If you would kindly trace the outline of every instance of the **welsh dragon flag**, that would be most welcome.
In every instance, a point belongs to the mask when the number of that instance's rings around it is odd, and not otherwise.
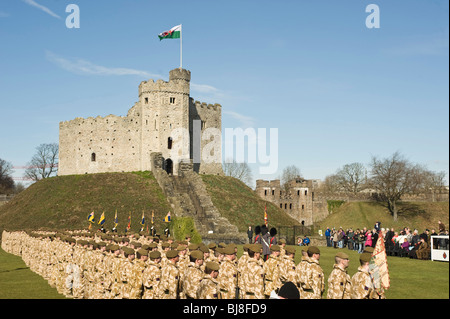
[[[174,27],[167,31],[165,31],[159,34],[158,36],[160,40],[165,39],[176,39],[180,38],[181,34],[181,25],[178,25]]]

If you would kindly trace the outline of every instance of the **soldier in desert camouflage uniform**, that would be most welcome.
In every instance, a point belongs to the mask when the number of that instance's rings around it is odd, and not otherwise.
[[[300,283],[302,288],[301,295],[301,299],[321,299],[324,289],[324,274],[319,262],[320,256],[320,250],[314,246],[310,246],[307,251],[308,255],[307,266],[304,271],[300,278]]]
[[[161,254],[158,250],[149,252],[149,260],[145,269],[144,269],[142,281],[143,281],[143,286],[144,290],[142,298],[145,299],[156,299],[160,298],[161,268],[160,261],[161,263]]]
[[[176,265],[178,261],[178,250],[170,250],[165,253],[168,261],[166,266],[162,268],[161,281],[161,289],[162,293],[161,295],[161,299],[177,299],[179,291],[179,280],[180,276],[179,271]]]
[[[277,291],[281,286],[281,282],[280,278],[281,276],[280,271],[280,267],[281,259],[279,258],[280,252],[280,248],[277,244],[270,247],[271,253],[267,261],[263,264],[264,280],[264,294],[266,299],[269,298],[272,291]]]
[[[243,299],[264,299],[264,274],[263,269],[259,262],[262,246],[261,248],[261,244],[251,244],[248,249],[249,258],[246,267],[242,269],[242,273],[240,279],[242,283],[243,295]]]
[[[233,245],[229,245],[221,250],[224,255],[223,261],[220,265],[219,274],[217,280],[219,284],[219,288],[221,296],[221,299],[235,299],[236,290],[238,273],[235,261],[236,256],[234,247]]]
[[[349,256],[344,253],[340,252],[336,254],[335,263],[332,271],[328,279],[328,286],[327,299],[351,299],[351,289],[352,289],[350,276],[347,274],[347,270],[349,263]]]
[[[218,287],[218,283],[216,279],[219,273],[219,264],[215,262],[207,262],[205,268],[205,273],[201,281],[196,295],[197,299],[220,299],[220,295]]]
[[[362,253],[360,256],[360,267],[358,267],[358,272],[354,274],[351,280],[352,286],[351,299],[380,299],[381,297],[374,287],[373,280],[369,270],[369,264],[371,257],[371,253]]]
[[[280,276],[281,284],[283,285],[287,282],[292,282],[297,288],[299,284],[299,280],[297,271],[296,266],[294,261],[295,255],[295,248],[291,246],[289,246],[285,248],[285,253],[280,262]]]
[[[201,269],[203,262],[204,254],[200,250],[195,250],[190,252],[190,261],[183,277],[184,279],[182,283],[181,292],[181,298],[191,299],[195,299],[201,281],[204,273]]]

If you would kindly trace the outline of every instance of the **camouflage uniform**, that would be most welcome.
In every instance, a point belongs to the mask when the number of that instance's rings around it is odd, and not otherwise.
[[[221,296],[221,299],[235,299],[236,289],[237,285],[238,273],[237,268],[235,263],[227,258],[220,264],[219,274],[217,280],[219,283],[219,288]]]
[[[161,299],[177,299],[179,290],[179,279],[180,277],[179,270],[173,262],[169,260],[166,266],[162,268],[161,279]],[[166,254],[167,258],[171,258],[172,251],[168,251]]]
[[[251,258],[248,261],[247,265],[242,271],[241,281],[242,285],[243,299],[264,299],[264,272],[257,259]]]
[[[322,269],[320,266],[319,261],[313,258],[308,258],[308,264],[303,273],[300,280],[302,289],[301,295],[301,299],[321,299],[322,294],[324,290],[324,274]]]
[[[327,299],[351,299],[352,285],[350,276],[347,274],[347,270],[343,268],[337,264],[334,264],[333,269],[328,279],[328,284]]]
[[[143,299],[156,299],[160,297],[160,288],[159,288],[161,281],[161,268],[160,264],[152,260],[150,260],[144,270],[143,275],[143,284],[144,288]]]
[[[209,275],[205,274],[202,279],[201,281],[196,295],[197,299],[219,299],[218,282]]]
[[[204,274],[199,265],[193,262],[190,262],[186,270],[184,275],[184,279],[182,287],[183,296],[188,299],[192,299],[196,298],[196,294],[199,288],[202,278]]]
[[[281,258],[270,255],[268,260],[264,263],[263,267],[264,277],[264,295],[268,298],[272,291],[279,289],[281,286],[281,279],[280,266]]]
[[[351,296],[352,299],[379,299],[379,296],[374,287],[372,278],[368,270],[364,270],[362,266],[358,267],[358,272],[354,274],[351,280],[352,287]]]

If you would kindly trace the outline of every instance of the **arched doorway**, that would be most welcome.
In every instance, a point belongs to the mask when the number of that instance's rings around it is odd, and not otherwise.
[[[169,158],[165,160],[165,170],[169,175],[173,175],[173,161]]]

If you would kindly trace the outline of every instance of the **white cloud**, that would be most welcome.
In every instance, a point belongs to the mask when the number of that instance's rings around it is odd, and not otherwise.
[[[255,119],[249,116],[244,115],[233,111],[223,111],[223,114],[229,115],[233,118],[237,120],[241,123],[241,127],[244,128],[251,128],[255,127]]]
[[[216,93],[220,91],[216,88],[212,86],[203,84],[199,84],[193,83],[191,81],[190,85],[191,89],[202,93]]]
[[[5,18],[10,16],[10,14],[2,11],[0,11],[0,18]]]
[[[24,0],[22,1],[29,5],[37,8],[56,18],[61,19],[61,17],[60,16],[56,14],[48,8],[35,2],[34,0]]]
[[[149,73],[145,71],[127,68],[117,68],[101,66],[79,58],[70,58],[70,59],[59,56],[49,51],[46,51],[46,59],[55,64],[61,68],[73,73],[83,75],[101,75],[105,76],[112,75],[137,75],[142,76],[147,78],[156,77],[160,77],[160,75],[154,74]]]

